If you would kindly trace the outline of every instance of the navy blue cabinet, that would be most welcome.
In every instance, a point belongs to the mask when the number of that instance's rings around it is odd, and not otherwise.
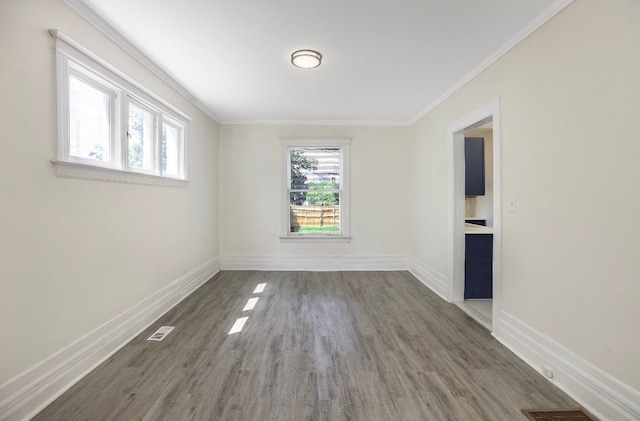
[[[464,299],[469,299],[492,298],[492,270],[493,234],[465,234],[465,280]]]
[[[485,167],[484,144],[484,138],[469,138],[465,138],[465,196],[477,196],[485,194]]]

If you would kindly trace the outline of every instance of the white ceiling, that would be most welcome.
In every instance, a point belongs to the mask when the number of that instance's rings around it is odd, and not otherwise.
[[[406,124],[415,120],[446,94],[493,58],[508,45],[537,24],[556,7],[553,0],[273,0],[179,0],[67,0],[68,4],[83,2],[183,86],[222,122],[246,123],[259,122]],[[291,65],[290,56],[293,51],[304,48],[317,49],[324,57],[321,67],[304,71]]]

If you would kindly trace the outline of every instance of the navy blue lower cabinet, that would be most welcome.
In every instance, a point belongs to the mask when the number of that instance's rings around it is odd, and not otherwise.
[[[492,270],[493,234],[465,234],[465,280],[464,299],[471,299],[492,298]]]

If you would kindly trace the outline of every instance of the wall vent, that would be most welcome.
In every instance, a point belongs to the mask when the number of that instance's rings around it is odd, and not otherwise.
[[[581,408],[558,408],[556,409],[522,409],[522,412],[527,416],[529,420],[536,421],[597,421],[597,420]]]
[[[173,326],[161,326],[154,334],[150,336],[147,340],[154,341],[160,341],[164,339],[174,328]]]

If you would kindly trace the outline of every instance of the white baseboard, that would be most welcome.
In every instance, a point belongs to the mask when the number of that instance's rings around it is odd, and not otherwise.
[[[0,386],[0,421],[24,420],[33,416],[124,345],[221,270],[313,270],[317,271],[360,270],[410,270],[415,277],[447,301],[450,289],[446,277],[416,259],[403,256],[300,256],[226,255],[208,262],[165,287],[135,306],[96,329],[61,351],[19,376]],[[640,420],[640,393],[589,363],[554,341],[531,328],[507,313],[501,311],[499,320],[494,321],[494,336],[503,344],[541,374],[545,365],[551,367],[554,373],[553,383],[602,420],[621,421]]]
[[[221,270],[228,270],[299,271],[383,271],[408,270],[408,258],[404,256],[344,256],[310,255],[305,256],[295,255],[221,255],[220,260]]]
[[[507,313],[502,311],[498,322],[494,321],[494,336],[504,345],[539,372],[543,374],[543,367],[548,365],[553,371],[553,383],[573,398],[602,421],[635,421],[640,420],[640,392],[632,388],[594,366],[554,341],[533,329]]]
[[[426,264],[423,263],[412,257],[409,257],[409,271],[419,280],[446,301],[451,303],[451,288],[449,282],[444,275],[441,274]]]
[[[0,421],[24,420],[29,419],[105,360],[217,273],[220,269],[219,258],[214,258],[163,288],[128,310],[114,318],[24,373],[0,386]]]

